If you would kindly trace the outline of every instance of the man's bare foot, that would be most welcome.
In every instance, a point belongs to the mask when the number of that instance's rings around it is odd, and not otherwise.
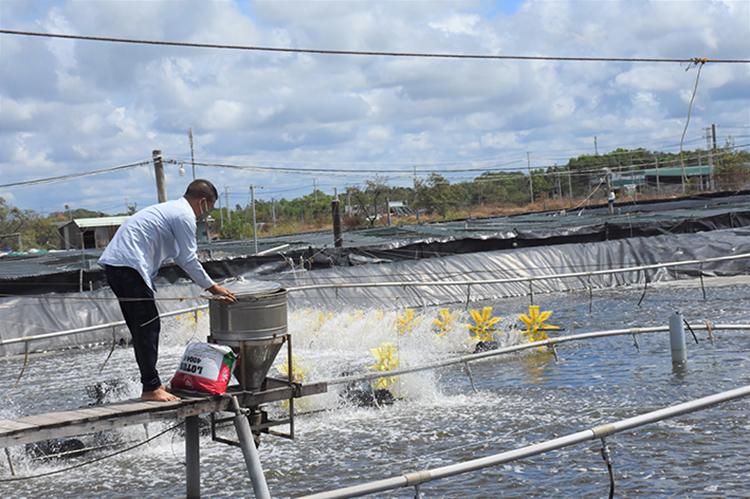
[[[179,401],[180,398],[168,392],[166,388],[162,385],[157,389],[153,391],[144,391],[141,396],[141,400],[148,401]]]

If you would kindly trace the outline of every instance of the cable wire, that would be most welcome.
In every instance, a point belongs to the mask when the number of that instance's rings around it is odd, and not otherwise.
[[[11,30],[0,30],[0,34],[4,34],[80,40],[182,47],[256,51],[292,53],[306,53],[336,55],[379,56],[402,57],[443,58],[466,59],[511,60],[534,60],[592,62],[624,62],[683,63],[750,63],[750,60],[730,60],[698,58],[621,58],[587,57],[534,56],[504,55],[453,54],[443,53],[394,52],[334,50],[234,45],[182,42],[177,42],[92,36],[34,32]]]
[[[0,479],[0,483],[14,482],[28,480],[50,476],[66,472],[105,460],[119,455],[144,445],[177,428],[184,425],[184,419],[183,421],[172,426],[154,436],[147,439],[134,445],[107,455],[62,469],[31,476],[25,476]]]
[[[16,182],[7,184],[0,184],[0,188],[36,185],[72,180],[100,174],[127,170],[147,165],[153,164],[153,160],[142,161],[142,162],[124,165],[86,172],[72,174],[25,181]]]

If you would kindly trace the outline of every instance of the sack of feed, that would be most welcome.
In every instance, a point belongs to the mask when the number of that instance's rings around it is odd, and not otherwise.
[[[186,349],[179,367],[171,381],[171,388],[201,393],[218,394],[225,393],[236,362],[237,356],[230,347],[211,343],[191,343]]]

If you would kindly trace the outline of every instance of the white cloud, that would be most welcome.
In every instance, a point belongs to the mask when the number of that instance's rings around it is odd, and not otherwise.
[[[418,134],[405,134],[402,138],[401,150],[421,151],[425,151],[433,148],[434,146],[428,132],[423,132]]]
[[[428,24],[432,28],[452,34],[466,34],[470,35],[474,33],[474,28],[481,19],[478,15],[455,14],[442,21],[432,22]]]
[[[402,163],[423,165],[472,160],[498,155],[525,163],[526,150],[539,158],[574,156],[593,150],[593,135],[599,137],[599,152],[620,147],[670,148],[679,140],[697,72],[677,63],[570,62],[329,55],[172,47],[31,38],[3,35],[0,63],[0,164],[5,182],[39,177],[40,171],[51,168],[58,174],[99,169],[148,158],[153,149],[161,149],[167,157],[190,157],[187,128],[194,128],[196,157],[229,163],[312,164],[319,167],[348,161],[402,168]],[[4,8],[2,26],[8,29],[42,30],[89,35],[254,46],[435,53],[607,57],[750,59],[749,2],[526,1],[515,12],[487,18],[478,5],[468,2],[180,2],[130,1],[82,2],[62,0],[33,18],[33,9]],[[744,126],[750,114],[747,67],[708,63],[703,68],[688,135],[700,137],[706,124]],[[104,175],[76,183],[95,192],[100,185],[114,191],[139,179],[127,196],[142,205],[155,199],[147,168],[123,174],[118,181]],[[31,187],[17,190],[21,206],[36,208],[41,197],[58,196],[54,191]],[[202,173],[228,185],[249,185],[246,173],[213,169]],[[271,185],[298,185],[310,179],[281,177]],[[184,187],[175,170],[167,172],[177,191]],[[318,177],[319,189],[338,181]],[[86,196],[86,201],[103,202],[104,196]]]
[[[54,167],[55,164],[47,158],[47,152],[43,150],[34,150],[29,146],[28,142],[32,142],[35,138],[33,134],[27,133],[17,135],[16,145],[12,154],[12,160],[17,167],[27,169],[27,171],[37,175]]]
[[[0,121],[2,128],[8,129],[9,125],[31,120],[37,113],[38,108],[36,102],[18,102],[17,100],[8,98],[4,96],[0,96],[0,110],[2,110]]]

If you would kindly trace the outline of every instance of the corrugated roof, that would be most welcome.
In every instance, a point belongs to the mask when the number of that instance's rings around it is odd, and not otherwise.
[[[111,217],[87,218],[77,218],[72,221],[80,228],[108,227],[111,226],[121,226],[130,216],[113,216]]]

